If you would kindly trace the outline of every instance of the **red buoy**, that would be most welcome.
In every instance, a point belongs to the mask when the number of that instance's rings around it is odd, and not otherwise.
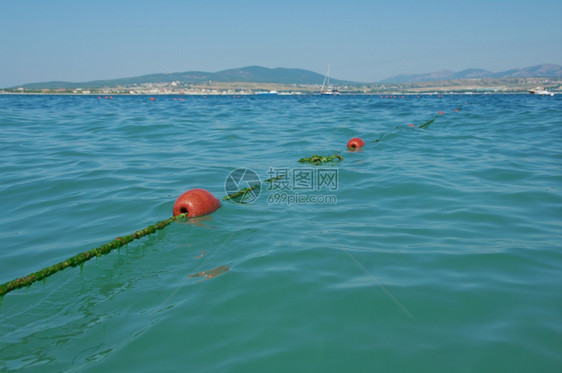
[[[347,144],[347,147],[351,149],[359,148],[363,147],[365,143],[364,142],[361,138],[357,138],[357,137],[349,140]]]
[[[187,213],[187,217],[194,217],[207,215],[212,213],[222,206],[221,205],[220,201],[209,192],[203,189],[192,189],[187,191],[178,197],[173,206],[173,215],[175,216]]]

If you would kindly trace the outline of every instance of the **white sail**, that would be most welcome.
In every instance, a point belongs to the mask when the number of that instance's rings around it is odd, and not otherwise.
[[[340,93],[339,91],[335,89],[331,89],[329,79],[330,69],[330,65],[328,65],[328,69],[323,82],[320,94],[323,95],[339,95]]]

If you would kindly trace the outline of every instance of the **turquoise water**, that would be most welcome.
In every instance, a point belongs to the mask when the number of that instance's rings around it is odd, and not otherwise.
[[[0,96],[0,284],[20,277],[170,217],[175,198],[190,188],[203,187],[218,197],[224,196],[226,175],[238,168],[250,168],[263,179],[288,169],[292,183],[264,187],[256,201],[244,204],[228,203],[211,215],[175,224],[77,268],[69,268],[27,288],[7,293],[0,305],[0,371],[69,371],[320,372],[355,371],[504,372],[561,371],[562,355],[562,98],[519,95],[357,97],[202,97],[158,96],[153,101],[148,97]],[[299,158],[337,152],[343,156],[343,162],[316,167],[299,163]],[[368,142],[361,152],[346,152],[345,143],[356,135]],[[323,187],[317,182],[320,171],[336,177]],[[188,277],[219,268],[215,275]],[[296,175],[312,175],[312,185]],[[425,129],[418,126],[437,116]]]

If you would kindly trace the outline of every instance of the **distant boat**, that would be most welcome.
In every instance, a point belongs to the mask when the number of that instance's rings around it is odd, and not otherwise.
[[[276,95],[279,93],[275,90],[269,90],[271,91],[267,91],[257,92],[258,95]]]
[[[545,95],[554,96],[554,93],[548,91],[540,87],[536,87],[538,88],[530,89],[528,92],[532,94],[541,95]]]
[[[336,89],[331,89],[329,81],[330,66],[329,64],[328,68],[321,90],[320,94],[323,95],[340,95],[340,92]]]

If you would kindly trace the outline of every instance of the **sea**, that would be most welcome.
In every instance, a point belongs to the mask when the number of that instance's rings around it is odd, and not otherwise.
[[[9,293],[0,299],[0,372],[562,372],[562,96],[493,94],[313,96],[309,95],[140,96],[0,95],[0,284],[17,279],[171,217],[174,201],[188,189],[204,188],[219,199],[243,187],[250,192],[237,200],[222,200],[222,207],[210,215],[178,220],[160,230],[96,258]],[[355,136],[364,140],[364,147],[348,151],[346,143]],[[332,160],[319,164],[298,162],[316,154]]]

